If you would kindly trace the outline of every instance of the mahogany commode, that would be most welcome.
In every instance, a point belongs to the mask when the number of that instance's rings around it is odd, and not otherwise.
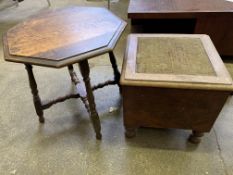
[[[96,134],[97,139],[101,139],[101,127],[98,114],[96,110],[94,98],[92,90],[98,89],[107,85],[115,84],[119,84],[120,74],[118,70],[115,57],[113,53],[113,49],[117,42],[126,25],[126,23],[106,9],[93,7],[72,7],[64,9],[53,10],[34,16],[10,29],[5,33],[3,38],[4,46],[4,52],[5,60],[25,64],[28,75],[34,103],[37,115],[39,116],[39,120],[42,124],[44,121],[43,111],[53,105],[71,98],[81,98],[90,115]],[[73,83],[76,85],[78,93],[74,94],[69,94],[65,96],[46,102],[41,101],[38,91],[36,81],[33,74],[32,65],[36,65],[55,68],[59,68],[67,66]],[[114,80],[107,81],[96,86],[91,87],[89,75],[90,70],[89,68],[88,59],[108,52],[114,73]],[[73,63],[78,63],[84,81],[79,80],[73,68]]]
[[[131,34],[128,38],[126,53],[122,69],[121,80],[123,100],[123,109],[124,123],[126,131],[126,136],[130,137],[135,136],[137,127],[171,128],[190,129],[194,132],[189,139],[197,144],[204,132],[209,132],[218,116],[228,97],[233,90],[232,80],[219,55],[210,39],[207,35],[149,34]]]

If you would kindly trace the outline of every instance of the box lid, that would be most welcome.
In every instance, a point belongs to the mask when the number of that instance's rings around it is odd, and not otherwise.
[[[142,86],[177,88],[200,89],[233,90],[232,79],[208,35],[195,35],[191,34],[187,35],[173,34],[133,34],[128,37],[128,41],[122,73],[121,84],[125,85]]]

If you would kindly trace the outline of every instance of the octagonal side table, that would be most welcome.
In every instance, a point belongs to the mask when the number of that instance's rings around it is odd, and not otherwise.
[[[96,139],[101,139],[101,127],[99,117],[96,109],[93,92],[92,91],[107,85],[119,84],[120,74],[118,69],[113,51],[117,41],[122,33],[126,25],[126,23],[106,9],[93,7],[72,7],[58,10],[52,10],[40,15],[34,16],[10,29],[3,35],[4,55],[6,61],[21,63],[25,64],[26,69],[28,74],[30,87],[32,92],[35,109],[41,123],[44,123],[43,110],[47,109],[53,105],[71,98],[81,98],[90,116],[96,135]],[[76,85],[78,94],[69,94],[65,96],[52,100],[48,102],[44,102],[40,99],[36,81],[33,72],[32,65],[36,65],[55,68],[67,67],[73,83]],[[114,73],[114,80],[110,80],[95,86],[91,86],[89,74],[90,70],[88,60],[89,59],[108,52]],[[73,64],[78,63],[83,80],[79,80],[73,68]]]

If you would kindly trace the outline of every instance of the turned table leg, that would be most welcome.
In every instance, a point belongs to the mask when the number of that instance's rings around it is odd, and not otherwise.
[[[82,101],[85,106],[86,109],[88,113],[90,113],[90,109],[86,95],[87,95],[86,92],[85,88],[84,90],[82,86],[81,88],[77,86],[79,85],[77,84],[81,84],[82,83],[78,78],[76,72],[74,70],[73,65],[69,65],[68,68],[71,79],[71,80],[74,84],[76,86],[77,90],[80,95],[80,97]],[[81,94],[80,92],[81,90]]]
[[[126,127],[125,128],[125,136],[128,138],[132,138],[136,136],[136,132],[137,128],[134,128],[130,127],[132,128]]]
[[[109,53],[110,61],[112,65],[114,76],[114,80],[118,85],[121,91],[119,80],[120,82],[120,72],[119,72],[117,64],[116,59],[113,52],[111,50]]]
[[[33,96],[33,100],[36,112],[39,118],[39,120],[41,123],[45,123],[44,122],[43,110],[41,100],[39,96],[37,87],[36,80],[35,80],[32,68],[32,65],[26,64],[25,63],[25,67],[26,69],[28,74],[29,82],[31,90],[31,92]]]
[[[83,81],[84,80],[87,93],[87,98],[89,103],[90,111],[90,115],[93,126],[96,134],[96,138],[99,139],[101,139],[102,135],[101,134],[101,127],[99,118],[98,114],[96,110],[96,106],[95,104],[94,97],[91,86],[90,82],[89,73],[90,75],[90,70],[89,65],[87,60],[82,60],[84,61],[79,62],[80,71],[83,77]]]
[[[202,132],[200,132],[193,130],[191,136],[190,134],[189,140],[190,142],[196,144],[200,143],[201,139],[201,137],[205,134]]]

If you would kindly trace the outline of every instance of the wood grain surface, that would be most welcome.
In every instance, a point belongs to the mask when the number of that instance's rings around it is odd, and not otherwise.
[[[7,33],[7,40],[10,54],[16,56],[33,57],[52,60],[60,60],[107,46],[120,26],[123,21],[114,15],[107,10],[103,8],[81,7],[72,7],[55,11],[51,11],[31,18],[10,29]]]
[[[145,0],[131,0],[129,6],[128,13],[130,18],[131,17],[138,13],[144,13],[148,15],[149,17],[150,13],[157,13],[161,12],[163,13],[167,13],[171,12],[172,13],[177,12],[186,13],[197,12],[195,13],[202,12],[232,12],[233,8],[233,3],[225,0]]]
[[[189,129],[196,130],[200,132],[209,132],[218,116],[230,93],[223,91],[195,90],[196,89],[189,90],[185,89],[165,88],[142,87],[134,86],[122,86],[123,92],[123,104],[124,124],[126,128],[150,127],[161,128],[172,128]]]
[[[184,33],[207,34],[210,36],[214,43],[219,53],[223,56],[233,56],[233,33],[231,29],[233,28],[233,3],[225,0],[146,0],[148,1],[140,0],[130,0],[128,11],[128,16],[131,20],[132,26],[132,31],[135,33],[141,33],[143,30],[143,33]]]

